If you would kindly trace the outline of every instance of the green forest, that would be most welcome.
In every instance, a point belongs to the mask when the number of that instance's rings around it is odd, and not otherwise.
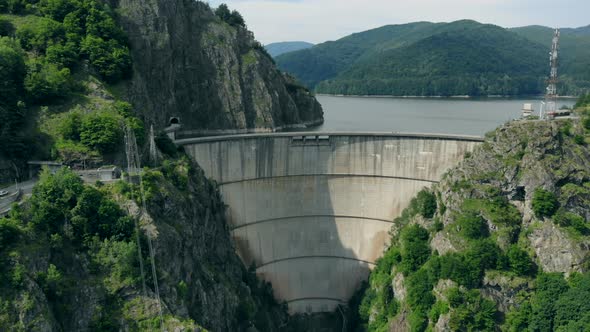
[[[305,50],[284,54],[276,58],[280,68],[290,73],[319,93],[354,95],[435,96],[484,96],[495,95],[510,96],[543,94],[549,70],[546,54],[550,48],[552,29],[539,27],[527,27],[516,29],[506,29],[492,25],[465,20],[449,23],[431,23],[423,22],[388,26],[351,35],[336,41],[323,43]],[[590,90],[590,46],[590,34],[577,34],[575,29],[565,29],[562,34],[559,93],[563,95],[578,95]]]
[[[120,102],[112,106],[96,104],[88,96],[91,87],[102,84],[115,84],[131,74],[131,59],[125,35],[115,22],[113,9],[101,1],[55,0],[0,0],[0,111],[0,140],[5,143],[0,146],[0,156],[17,164],[32,156],[42,157],[87,159],[111,152],[120,141],[119,121],[130,117],[130,106]],[[101,114],[88,115],[88,107],[63,114],[59,114],[75,105],[91,105]],[[133,119],[133,125],[138,129],[142,125]],[[38,126],[36,119],[40,119],[45,125]]]

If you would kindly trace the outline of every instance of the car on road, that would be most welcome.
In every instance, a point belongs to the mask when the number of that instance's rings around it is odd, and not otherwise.
[[[4,190],[0,190],[0,197],[2,197],[8,195],[8,191]]]

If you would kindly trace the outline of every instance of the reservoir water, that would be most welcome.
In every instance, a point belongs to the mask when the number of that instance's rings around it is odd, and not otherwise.
[[[537,115],[542,98],[505,99],[499,98],[472,99],[424,98],[355,97],[317,96],[318,101],[323,105],[325,121],[323,125],[312,130],[318,131],[367,131],[435,133],[473,135],[482,136],[487,132],[508,121],[520,117],[522,108],[524,103],[532,103]],[[565,105],[571,107],[575,103],[575,99],[561,99],[557,102],[558,107]]]

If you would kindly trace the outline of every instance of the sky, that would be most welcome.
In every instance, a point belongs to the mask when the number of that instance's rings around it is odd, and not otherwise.
[[[355,32],[359,32],[389,24],[400,24],[418,21],[449,22],[461,19],[471,19],[484,23],[490,23],[506,27],[512,27],[528,25],[542,25],[556,27],[577,27],[590,25],[590,0],[557,0],[553,1],[543,0],[224,0],[209,0],[210,6],[215,7],[221,3],[226,3],[232,9],[237,9],[244,17],[249,29],[253,31],[257,39],[264,44],[285,41],[305,41],[315,43],[338,39]]]

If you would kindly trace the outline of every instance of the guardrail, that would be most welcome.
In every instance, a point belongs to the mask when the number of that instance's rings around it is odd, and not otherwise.
[[[460,135],[445,134],[423,133],[382,132],[318,132],[311,131],[309,132],[284,132],[264,133],[242,134],[214,136],[187,138],[180,139],[173,141],[178,145],[183,145],[207,142],[255,138],[272,137],[290,137],[301,140],[329,140],[330,137],[353,136],[380,137],[416,138],[426,138],[448,140],[470,141],[483,142],[484,138],[480,136]]]

